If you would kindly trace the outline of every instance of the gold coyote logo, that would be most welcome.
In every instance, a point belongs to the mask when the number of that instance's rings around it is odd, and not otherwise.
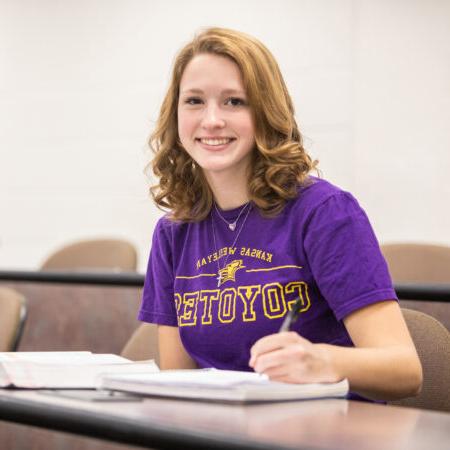
[[[218,286],[222,285],[223,284],[228,281],[235,281],[235,275],[237,271],[237,270],[241,269],[245,267],[243,264],[243,260],[233,260],[233,261],[229,263],[223,268],[219,270],[219,282]]]

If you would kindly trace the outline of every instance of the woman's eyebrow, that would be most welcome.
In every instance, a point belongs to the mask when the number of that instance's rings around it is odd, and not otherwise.
[[[225,89],[220,93],[223,95],[241,95],[245,96],[245,92],[241,90],[233,89]],[[181,94],[189,94],[187,93],[196,94],[204,94],[204,91],[200,89],[194,88],[190,89],[188,89],[181,91]]]
[[[231,95],[241,95],[245,96],[245,92],[241,90],[233,89],[226,89],[222,91],[222,94]]]
[[[189,89],[181,91],[182,94],[188,93],[199,94],[203,94],[203,91],[201,89],[197,89],[193,88],[195,89]]]

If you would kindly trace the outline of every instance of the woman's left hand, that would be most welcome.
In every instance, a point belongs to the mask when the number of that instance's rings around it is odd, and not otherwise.
[[[266,374],[271,380],[283,382],[295,383],[335,382],[341,379],[332,362],[332,358],[326,344],[314,344],[305,339],[295,332],[283,332],[264,337],[257,341],[252,347],[250,352],[251,356],[249,364],[256,372]]]

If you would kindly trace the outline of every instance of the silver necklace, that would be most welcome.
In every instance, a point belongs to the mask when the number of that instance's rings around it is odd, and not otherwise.
[[[226,267],[229,255],[228,252],[223,265],[221,269],[219,262],[219,258],[216,260],[217,264],[218,274],[217,278],[218,282],[216,283],[219,288],[223,281],[223,276],[220,272]],[[243,221],[239,229],[231,246],[231,248],[234,248],[241,232],[243,230],[244,226],[252,207],[250,205],[245,216]],[[213,215],[211,215],[211,223],[213,235],[214,247],[216,253],[218,252],[216,240],[215,230],[214,219]]]
[[[231,231],[235,231],[237,224],[237,223],[243,212],[250,204],[249,202],[243,207],[239,213],[239,214],[235,221],[231,222],[229,222],[223,217],[218,208],[216,203],[214,201],[214,206],[216,211],[218,215],[228,226],[228,227]]]

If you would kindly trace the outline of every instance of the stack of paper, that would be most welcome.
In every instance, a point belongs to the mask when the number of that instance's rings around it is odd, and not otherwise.
[[[96,388],[100,376],[110,374],[123,374],[148,373],[160,371],[153,360],[149,361],[136,363],[114,354],[96,354],[89,352],[9,352],[0,354],[0,387],[61,389],[62,388]]]
[[[270,381],[266,376],[251,372],[233,371],[210,369],[202,370],[176,370],[145,374],[108,375],[101,378],[100,388],[137,393],[144,395],[186,398],[211,401],[242,402],[279,401],[331,397],[345,397],[350,389],[346,379],[336,383],[293,384]]]

